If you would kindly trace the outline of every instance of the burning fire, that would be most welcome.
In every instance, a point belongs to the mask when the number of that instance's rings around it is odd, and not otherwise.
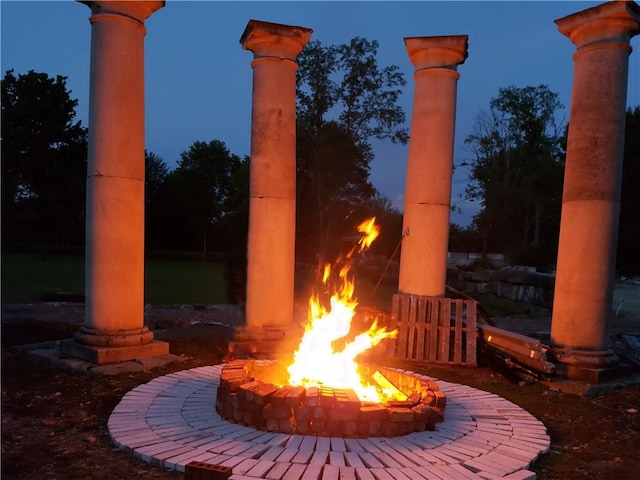
[[[379,402],[394,395],[380,386],[375,387],[360,376],[355,356],[376,345],[385,338],[395,338],[398,330],[390,331],[378,327],[375,321],[366,332],[360,334],[338,351],[334,349],[334,342],[349,334],[357,302],[354,296],[355,288],[354,282],[348,275],[351,267],[350,258],[357,248],[358,253],[367,249],[379,234],[379,226],[375,224],[375,217],[363,221],[358,227],[358,231],[363,234],[361,238],[347,255],[344,264],[337,272],[339,285],[331,297],[329,311],[322,305],[317,293],[309,299],[309,313],[304,335],[294,356],[294,363],[287,368],[290,375],[289,384],[307,387],[314,386],[324,386],[353,389],[361,400]],[[328,285],[335,268],[328,264],[324,267],[323,284]]]

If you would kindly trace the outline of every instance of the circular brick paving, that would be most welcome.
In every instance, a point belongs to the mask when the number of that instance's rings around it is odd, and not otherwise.
[[[187,370],[157,378],[128,392],[112,412],[107,424],[111,437],[117,445],[145,461],[181,471],[192,461],[226,466],[233,469],[231,480],[262,478],[290,480],[305,479],[413,480],[420,479],[482,479],[503,478],[515,480],[535,479],[535,474],[526,469],[540,454],[549,451],[550,439],[543,424],[520,407],[496,395],[463,385],[437,380],[439,388],[448,396],[444,423],[437,424],[435,431],[414,432],[400,437],[342,438],[266,432],[225,421],[215,411],[216,396],[222,365]],[[411,372],[417,377],[432,381],[436,379]]]

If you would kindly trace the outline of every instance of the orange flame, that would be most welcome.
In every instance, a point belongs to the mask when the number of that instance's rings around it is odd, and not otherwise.
[[[358,335],[339,352],[334,349],[333,342],[349,334],[357,302],[354,297],[355,285],[348,275],[351,266],[348,261],[337,274],[341,282],[330,300],[330,311],[325,310],[317,294],[309,298],[309,310],[308,321],[304,334],[297,350],[294,355],[294,363],[287,368],[290,375],[289,384],[308,387],[321,385],[337,388],[352,388],[361,400],[382,402],[381,391],[361,378],[355,358],[364,351],[371,348],[386,338],[395,338],[397,330],[389,331],[385,328],[379,328],[375,321],[367,331]],[[374,217],[361,223],[357,229],[364,234],[347,256],[348,259],[359,244],[359,252],[368,249],[380,232]],[[323,283],[328,284],[332,271],[331,264],[326,264],[324,270]]]
[[[358,253],[367,250],[379,235],[380,231],[380,227],[375,222],[375,216],[365,220],[358,225],[357,230],[363,235],[347,254],[346,257],[350,258],[359,245]]]
[[[358,243],[361,247],[360,246],[359,252],[369,248],[375,239],[379,236],[380,230],[379,226],[375,222],[375,217],[373,217],[364,221],[357,227],[358,231],[364,234]]]

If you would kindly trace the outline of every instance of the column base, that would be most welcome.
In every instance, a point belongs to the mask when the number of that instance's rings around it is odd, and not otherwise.
[[[548,350],[556,365],[555,375],[572,380],[581,381],[591,383],[599,383],[606,382],[626,374],[626,369],[619,364],[619,359],[612,350],[595,351],[568,349],[557,347]]]
[[[112,347],[133,347],[150,343],[154,340],[154,334],[145,326],[140,328],[125,330],[99,330],[83,326],[79,331],[74,334],[74,338],[78,343],[89,346],[114,348]]]
[[[68,339],[60,341],[60,353],[72,357],[78,358],[97,365],[122,362],[144,358],[160,356],[169,354],[169,343],[161,341],[153,340],[149,343],[141,345],[114,347],[107,347],[88,345],[79,342],[75,339]]]
[[[293,358],[293,354],[298,346],[301,336],[294,328],[274,327],[236,327],[234,335],[234,339],[228,343],[228,349],[226,360],[241,358],[280,359]]]

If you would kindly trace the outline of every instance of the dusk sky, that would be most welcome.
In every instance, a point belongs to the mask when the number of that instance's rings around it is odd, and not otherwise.
[[[312,39],[327,45],[347,43],[356,35],[379,42],[379,66],[398,65],[407,81],[401,101],[410,125],[414,85],[413,72],[403,41],[403,37],[469,34],[469,57],[459,68],[455,149],[455,164],[473,158],[463,143],[481,109],[488,110],[490,98],[497,96],[499,88],[546,85],[559,96],[565,106],[564,121],[568,121],[575,46],[558,32],[554,20],[602,3],[570,1],[538,2],[424,2],[328,2],[169,1],[148,19],[145,44],[146,106],[146,147],[164,160],[172,170],[182,154],[195,141],[222,140],[233,153],[242,156],[250,154],[250,130],[252,73],[250,65],[252,53],[242,49],[239,40],[248,21],[253,19],[312,28]],[[32,70],[66,77],[71,96],[78,99],[77,116],[87,127],[88,109],[90,38],[89,7],[73,1],[4,1],[0,2],[2,74],[13,68],[16,75]],[[371,166],[371,180],[375,187],[402,210],[408,147],[374,141],[376,157]],[[454,175],[452,203],[462,209],[462,214],[453,213],[452,222],[467,225],[476,209],[462,198],[468,175],[464,168],[457,168]],[[630,62],[627,106],[640,106],[640,40],[634,37]]]

